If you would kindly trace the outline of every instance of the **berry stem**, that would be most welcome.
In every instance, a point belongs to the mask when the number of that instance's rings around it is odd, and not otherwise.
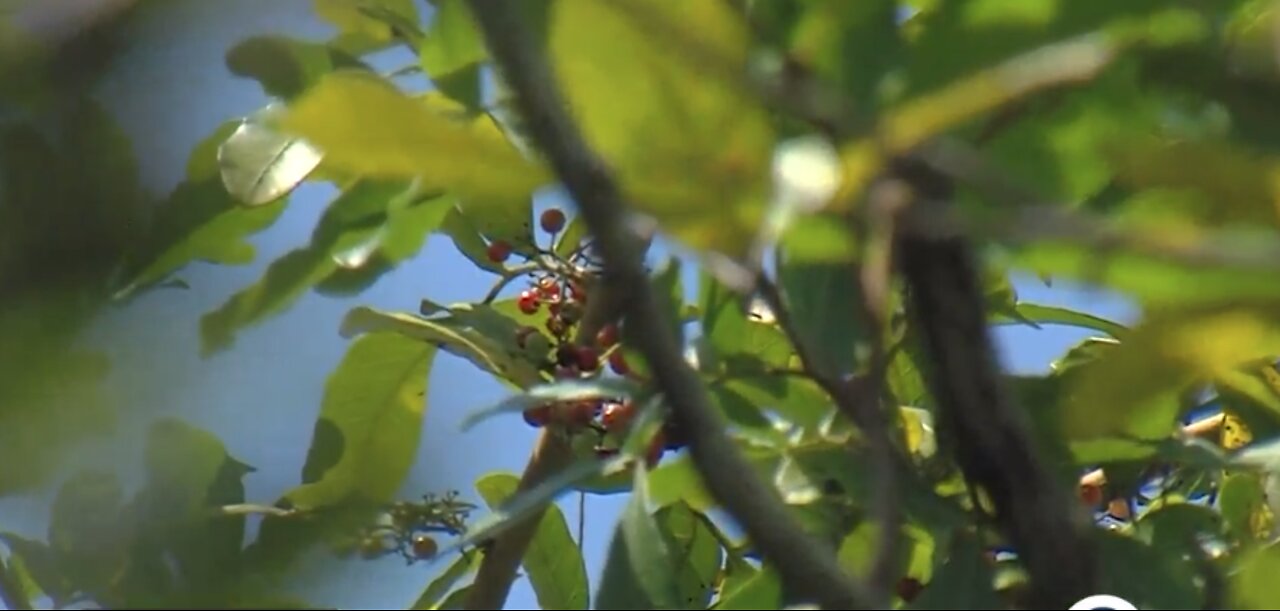
[[[531,262],[507,268],[487,293],[482,303],[487,304],[491,304],[498,296],[503,289],[514,280],[525,274],[535,271],[541,267],[536,262]]]

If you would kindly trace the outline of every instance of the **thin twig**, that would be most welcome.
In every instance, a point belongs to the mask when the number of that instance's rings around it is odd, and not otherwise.
[[[652,368],[652,378],[670,402],[672,418],[688,436],[690,453],[709,491],[742,525],[755,544],[778,570],[787,591],[831,609],[868,608],[866,597],[841,570],[833,550],[807,533],[796,523],[776,490],[761,479],[736,446],[724,434],[725,422],[713,408],[700,379],[683,358],[682,350],[644,271],[638,241],[627,225],[622,194],[612,175],[586,143],[568,114],[551,68],[521,19],[522,15],[502,0],[475,0],[471,5],[478,24],[526,120],[532,141],[540,148],[578,206],[607,269],[626,296],[626,340],[633,343]]]
[[[482,303],[487,304],[491,304],[498,296],[504,288],[517,278],[536,270],[540,267],[535,263],[526,263],[509,268],[504,272],[491,288],[484,298]]]

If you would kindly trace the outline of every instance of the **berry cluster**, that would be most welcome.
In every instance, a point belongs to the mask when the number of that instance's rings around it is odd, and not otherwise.
[[[388,507],[384,514],[385,521],[373,526],[365,528],[359,542],[359,552],[364,559],[373,559],[398,552],[409,564],[434,558],[439,550],[437,542],[433,535],[443,534],[454,537],[460,536],[466,532],[466,522],[475,505],[458,500],[458,492],[451,491],[440,497],[429,494],[424,496],[421,502],[399,501]]]
[[[599,266],[580,249],[566,260],[552,252],[540,250],[552,263],[539,265],[540,270],[530,274],[528,286],[517,297],[516,306],[526,317],[545,313],[546,318],[540,329],[534,326],[524,326],[516,330],[513,340],[518,349],[552,378],[561,380],[589,378],[602,375],[607,367],[614,375],[636,377],[623,355],[618,324],[606,324],[592,337],[581,337],[579,326],[588,306],[590,280],[599,276]],[[635,407],[631,402],[608,397],[583,400],[551,402],[528,409],[524,414],[525,421],[534,427],[555,426],[571,433],[592,432],[598,435],[597,451],[602,457],[616,454],[618,445],[635,416]],[[671,423],[667,424],[654,439],[647,453],[647,463],[652,466],[657,463],[665,451],[677,449],[685,444]],[[554,237],[566,227],[566,215],[556,207],[543,212],[539,219],[540,229]],[[505,263],[512,254],[511,245],[495,240],[489,245],[488,256],[492,262]]]

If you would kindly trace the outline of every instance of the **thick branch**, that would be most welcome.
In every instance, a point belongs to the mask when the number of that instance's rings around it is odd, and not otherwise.
[[[628,229],[620,190],[600,159],[591,152],[566,112],[549,65],[511,5],[499,0],[474,0],[472,7],[491,52],[513,90],[532,137],[578,205],[611,277],[626,294],[626,340],[634,344],[652,368],[652,377],[669,402],[675,422],[688,436],[690,453],[709,491],[743,526],[753,542],[778,569],[788,590],[832,609],[864,608],[867,602],[838,566],[833,550],[811,537],[793,520],[777,492],[760,479],[738,449],[723,435],[724,421],[713,409],[700,380],[682,357],[681,347],[654,295],[643,268],[637,241]]]
[[[899,264],[908,286],[908,308],[915,325],[920,329],[931,357],[926,378],[948,432],[953,435],[957,459],[969,483],[986,491],[993,502],[999,524],[1014,545],[1031,576],[1033,608],[1063,608],[1094,592],[1095,560],[1086,533],[1087,523],[1066,488],[1058,484],[1034,447],[1026,423],[1000,382],[998,358],[989,336],[979,274],[968,242],[960,236],[935,237],[909,233],[902,235],[897,251]],[[894,170],[899,178],[912,187],[919,198],[940,202],[950,199],[950,181],[923,164],[901,161]]]

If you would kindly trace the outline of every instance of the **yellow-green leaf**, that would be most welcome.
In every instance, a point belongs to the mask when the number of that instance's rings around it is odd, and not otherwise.
[[[432,105],[404,94],[389,82],[363,72],[343,71],[328,75],[295,103],[280,123],[282,128],[303,138],[325,153],[327,165],[353,174],[389,178],[421,178],[424,189],[449,188],[463,196],[504,200],[525,197],[549,180],[547,173],[516,150],[487,116],[468,123],[435,110]]]
[[[746,27],[727,4],[716,2],[668,2],[664,0],[627,0],[620,2],[562,2],[551,5],[549,47],[565,95],[590,144],[610,162],[635,207],[656,217],[675,237],[691,245],[735,255],[744,253],[764,216],[774,135],[765,110],[733,83],[745,77],[748,59],[748,39]]]

